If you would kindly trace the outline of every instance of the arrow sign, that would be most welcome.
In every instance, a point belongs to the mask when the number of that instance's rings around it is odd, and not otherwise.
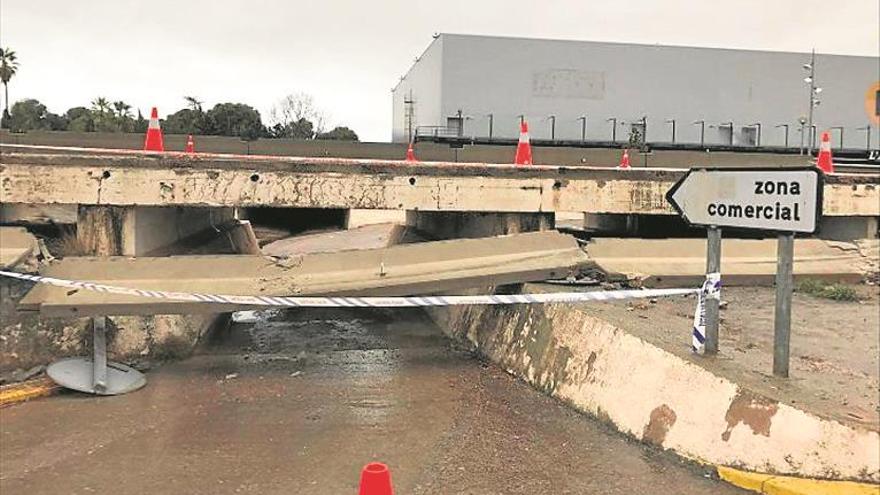
[[[738,168],[692,169],[667,192],[666,199],[689,224],[700,226],[731,227],[782,232],[795,232],[812,233],[816,231],[822,208],[822,188],[823,176],[817,168],[780,169]]]

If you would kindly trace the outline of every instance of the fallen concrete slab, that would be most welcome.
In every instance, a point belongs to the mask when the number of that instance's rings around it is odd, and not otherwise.
[[[704,280],[706,264],[706,239],[662,239],[596,238],[587,245],[586,250],[597,267],[614,279],[635,279],[650,287],[693,286]],[[819,278],[846,281],[859,281],[872,271],[880,254],[876,240],[852,243],[814,239],[796,239],[795,244],[794,275],[798,278]],[[723,239],[722,244],[722,274],[725,285],[772,285],[775,277],[777,257],[775,239],[761,240]]]
[[[37,251],[38,247],[36,238],[23,227],[0,227],[0,268],[4,269],[16,266]]]
[[[311,233],[289,237],[272,242],[262,247],[262,253],[269,256],[284,257],[295,255],[342,251],[354,249],[375,249],[389,247],[398,243],[406,231],[405,225],[393,223],[382,223],[366,225],[346,230],[328,231]]]
[[[589,260],[573,237],[550,231],[486,238],[431,242],[395,246],[388,248],[313,254],[280,259],[266,257],[225,255],[152,258],[70,258],[51,264],[41,273],[47,276],[143,289],[214,294],[278,296],[305,295],[393,296],[425,294],[491,285],[500,285],[562,277]],[[250,308],[217,304],[154,299],[40,285],[33,288],[21,302],[19,309],[38,310],[45,316],[205,313],[217,313]]]

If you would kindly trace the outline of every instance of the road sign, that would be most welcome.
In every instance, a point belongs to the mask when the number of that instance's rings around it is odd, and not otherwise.
[[[823,176],[819,170],[814,168],[761,169],[757,168],[723,168],[719,169],[692,169],[667,192],[666,199],[690,225],[727,227],[784,232],[812,233],[816,231],[822,208],[822,186]]]

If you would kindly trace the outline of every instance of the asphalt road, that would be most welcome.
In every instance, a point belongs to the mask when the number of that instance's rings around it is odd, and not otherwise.
[[[125,396],[98,398],[72,393],[0,409],[0,494],[85,493],[201,493],[332,494],[357,493],[359,470],[374,459],[389,464],[398,494],[470,493],[475,494],[728,494],[744,492],[711,478],[709,471],[625,438],[594,419],[579,414],[454,346],[417,310],[372,311],[351,309],[271,313],[252,323],[238,323],[193,358],[152,368],[146,388]]]

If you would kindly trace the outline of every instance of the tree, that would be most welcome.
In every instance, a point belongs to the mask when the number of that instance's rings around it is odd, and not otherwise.
[[[316,134],[313,123],[305,118],[301,118],[295,122],[291,122],[284,126],[283,137],[306,140],[313,139]]]
[[[81,106],[68,109],[65,115],[68,122],[67,130],[77,132],[94,132],[94,122],[91,111],[87,108]]]
[[[171,134],[204,134],[208,133],[208,128],[206,115],[202,108],[202,102],[195,97],[191,96],[184,96],[184,100],[187,101],[188,107],[167,116],[162,126],[163,130]]]
[[[12,107],[6,122],[8,128],[15,132],[23,132],[31,130],[64,130],[67,126],[67,122],[64,117],[48,112],[47,107],[36,99],[27,99],[16,102]]]
[[[325,129],[326,117],[322,111],[317,108],[312,97],[306,93],[301,92],[288,95],[274,105],[270,113],[270,120],[272,124],[273,136],[278,137],[288,137],[296,139],[313,139],[319,134],[323,133]],[[305,126],[307,121],[310,126]],[[312,132],[306,133],[306,129]]]
[[[236,103],[223,103],[216,105],[205,114],[207,134],[231,136],[246,138],[255,138],[265,135],[266,132],[262,124],[259,112],[254,108],[244,104]]]
[[[5,98],[5,105],[3,115],[4,119],[9,117],[9,104],[8,83],[17,72],[19,65],[16,53],[8,47],[6,48],[0,48],[0,80],[4,84]]]
[[[357,134],[349,128],[344,126],[337,126],[329,132],[318,134],[315,139],[328,140],[353,141],[359,141]]]
[[[130,113],[131,106],[122,101],[110,102],[106,97],[97,97],[92,101],[91,114],[94,130],[100,132],[128,132],[134,130],[135,126],[135,122]]]

